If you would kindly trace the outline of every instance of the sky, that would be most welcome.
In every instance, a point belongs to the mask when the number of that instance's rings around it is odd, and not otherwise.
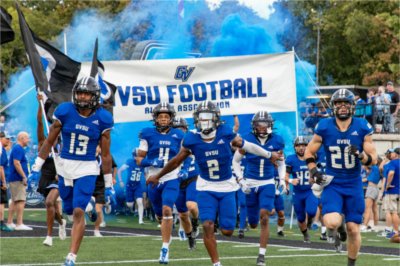
[[[268,19],[269,15],[273,13],[274,9],[273,11],[272,5],[275,0],[239,0],[239,3],[252,9],[257,13],[257,15],[264,19]],[[222,0],[206,0],[209,4],[210,9],[214,9],[218,6],[220,6]]]

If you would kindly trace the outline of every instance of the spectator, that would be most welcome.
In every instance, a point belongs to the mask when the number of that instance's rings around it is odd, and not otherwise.
[[[389,111],[391,101],[390,96],[389,94],[386,94],[384,85],[378,88],[378,92],[375,98],[375,107],[376,123],[375,128],[377,133],[386,132],[388,132],[390,128],[390,109]]]
[[[4,115],[1,115],[0,118],[0,130],[1,132],[5,131],[5,122],[6,120]]]
[[[389,131],[390,133],[394,133],[395,131],[394,126],[397,119],[397,115],[400,108],[400,99],[399,93],[395,91],[393,84],[393,82],[389,81],[387,84],[386,89],[387,87],[387,95],[388,93],[391,99],[390,112],[390,126]]]
[[[365,117],[370,124],[374,126],[375,122],[373,118],[374,116],[373,117],[374,108],[373,108],[375,100],[376,88],[370,88],[368,91],[367,96],[365,112]]]
[[[360,96],[358,92],[354,92],[355,97],[355,101],[356,105],[355,108],[355,116],[358,117],[364,117],[365,115],[365,102]]]
[[[28,168],[28,162],[26,157],[24,148],[29,145],[30,139],[30,135],[26,132],[22,131],[17,134],[17,144],[13,146],[10,156],[9,160],[10,164],[10,171],[9,182],[11,194],[12,202],[13,207],[10,207],[8,219],[8,227],[12,227],[16,230],[32,230],[32,228],[23,224],[23,214],[25,206],[26,199],[26,195],[27,177],[29,173]],[[17,215],[16,226],[13,222],[13,215],[15,211]]]
[[[385,199],[386,205],[391,215],[392,221],[392,232],[386,238],[391,238],[399,232],[398,228],[399,228],[398,202],[399,195],[400,181],[400,161],[399,157],[400,153],[400,147],[391,150],[391,161],[387,165],[387,179],[385,185],[385,190],[386,194]]]
[[[9,145],[9,136],[7,136],[4,132],[0,132],[0,230],[3,231],[13,231],[13,229],[8,227],[4,222],[4,213],[5,205],[8,201],[7,192],[5,169],[8,165],[8,160],[5,148],[5,146]]]

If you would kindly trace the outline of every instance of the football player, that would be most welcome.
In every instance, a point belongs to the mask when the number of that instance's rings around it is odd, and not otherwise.
[[[256,265],[265,265],[265,256],[269,235],[269,217],[274,209],[275,191],[275,167],[278,166],[278,171],[280,179],[278,186],[285,190],[284,174],[285,166],[283,158],[284,141],[282,137],[272,132],[274,122],[271,115],[265,111],[259,111],[253,117],[251,121],[252,131],[242,137],[248,143],[252,143],[253,145],[266,152],[276,154],[281,160],[276,161],[269,160],[260,155],[248,153],[245,149],[240,149],[235,152],[233,163],[234,170],[239,179],[245,177],[246,188],[250,189],[246,199],[249,223],[251,228],[257,228],[259,221],[261,225],[259,253],[257,258]],[[244,155],[246,155],[246,163],[243,175],[241,172],[239,164]]]
[[[292,199],[294,210],[296,214],[299,228],[303,235],[304,243],[310,243],[310,237],[308,231],[318,208],[318,200],[311,190],[311,185],[309,180],[310,174],[305,161],[304,153],[309,141],[305,136],[297,136],[294,142],[294,146],[295,154],[289,155],[286,159],[286,176],[285,178],[286,182],[292,184],[293,188]]]
[[[65,102],[59,105],[56,109],[53,116],[54,121],[50,128],[49,134],[42,146],[32,168],[33,172],[39,172],[49,154],[51,147],[61,132],[63,143],[60,157],[56,162],[57,170],[59,177],[59,189],[60,195],[63,201],[63,210],[68,215],[73,215],[73,225],[71,235],[71,239],[70,250],[66,258],[64,265],[74,265],[80,245],[82,241],[85,229],[85,223],[84,218],[85,210],[92,196],[95,187],[96,179],[100,172],[99,166],[96,160],[96,148],[99,143],[101,148],[102,168],[104,172],[105,186],[107,187],[112,185],[110,144],[110,132],[113,126],[113,119],[111,114],[100,106],[100,90],[97,81],[91,77],[82,77],[75,84],[72,91],[73,103]]]
[[[137,148],[132,153],[132,158],[128,159],[118,170],[117,174],[120,186],[122,189],[125,185],[126,201],[127,206],[132,212],[134,208],[134,202],[136,202],[138,209],[138,213],[139,219],[138,221],[140,225],[144,224],[143,219],[144,208],[143,201],[143,190],[141,185],[141,181],[144,176],[143,169],[136,164],[135,158],[137,155]],[[122,173],[126,170],[128,170],[128,177],[126,183],[126,187],[122,178]]]
[[[321,200],[322,204],[322,212],[324,224],[328,229],[339,231],[336,235],[337,242],[344,241],[348,238],[348,265],[355,265],[358,254],[361,244],[360,230],[359,226],[362,221],[362,216],[365,208],[364,201],[361,176],[361,164],[368,165],[376,164],[377,158],[375,147],[371,136],[373,132],[372,126],[364,119],[353,117],[355,109],[354,94],[350,91],[346,89],[339,89],[331,96],[331,106],[333,110],[334,117],[320,120],[316,128],[312,139],[306,148],[305,155],[306,160],[310,173],[310,178],[317,183],[312,186],[319,190],[322,190]],[[315,157],[318,150],[321,146],[324,148],[326,156],[326,168],[325,173],[318,170]],[[346,221],[347,235],[343,222]]]
[[[176,129],[172,127],[175,111],[172,105],[164,102],[154,107],[152,114],[155,127],[144,128],[140,134],[140,145],[138,150],[136,159],[137,165],[147,168],[149,175],[157,174],[171,158],[178,154],[184,134],[182,130]],[[160,185],[156,186],[148,186],[148,196],[151,202],[156,215],[157,220],[161,223],[162,245],[159,261],[162,264],[167,264],[169,260],[169,247],[173,223],[173,207],[179,193],[179,184],[178,175],[179,169],[176,170],[163,177],[160,181]]]
[[[199,167],[200,175],[197,180],[196,188],[200,219],[203,224],[203,240],[209,255],[214,266],[221,266],[217,249],[217,245],[214,233],[214,223],[218,211],[220,228],[221,233],[227,236],[231,236],[234,230],[236,222],[236,206],[235,193],[239,188],[236,178],[233,177],[231,167],[232,158],[231,145],[266,158],[270,161],[274,162],[280,158],[276,152],[269,152],[250,142],[245,141],[232,130],[232,128],[223,124],[220,118],[221,114],[219,108],[212,101],[205,101],[198,105],[197,109],[193,113],[194,122],[196,127],[196,132],[187,132],[184,138],[181,150],[158,174],[149,177],[146,184],[156,185],[162,180],[163,176],[178,168],[185,159],[193,154]],[[238,181],[242,186],[246,186],[245,180],[241,179]]]
[[[196,188],[196,182],[199,172],[198,168],[193,156],[188,156],[190,157],[186,158],[178,174],[180,182],[180,189],[178,198],[175,204],[180,217],[180,221],[184,231],[189,242],[189,249],[192,250],[196,247],[195,240],[199,233],[198,228],[198,208],[196,200],[197,193]],[[173,127],[180,129],[184,132],[188,132],[188,126],[186,120],[183,118],[175,118],[173,122]],[[189,214],[193,217],[189,220]]]

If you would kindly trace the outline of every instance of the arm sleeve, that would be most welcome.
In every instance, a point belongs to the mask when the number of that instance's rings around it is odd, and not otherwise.
[[[278,171],[280,181],[281,180],[285,180],[286,170],[286,165],[284,160],[280,161],[277,161],[278,167]]]
[[[234,172],[238,179],[242,179],[243,177],[242,169],[241,168],[240,162],[244,156],[237,150],[234,155],[232,163],[232,165]]]
[[[271,152],[268,151],[264,149],[257,145],[247,141],[243,140],[243,144],[242,149],[244,149],[246,152],[254,154],[258,156],[264,157],[268,159],[271,158]]]
[[[139,148],[137,149],[144,151],[146,151],[147,153],[148,149],[148,144],[147,140],[143,139],[140,139]]]

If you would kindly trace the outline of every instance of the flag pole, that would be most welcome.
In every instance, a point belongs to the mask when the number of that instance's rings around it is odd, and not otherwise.
[[[3,107],[0,111],[0,113],[1,113],[17,102],[23,97],[35,88],[35,86],[33,86],[26,91],[20,95],[12,101]]]

